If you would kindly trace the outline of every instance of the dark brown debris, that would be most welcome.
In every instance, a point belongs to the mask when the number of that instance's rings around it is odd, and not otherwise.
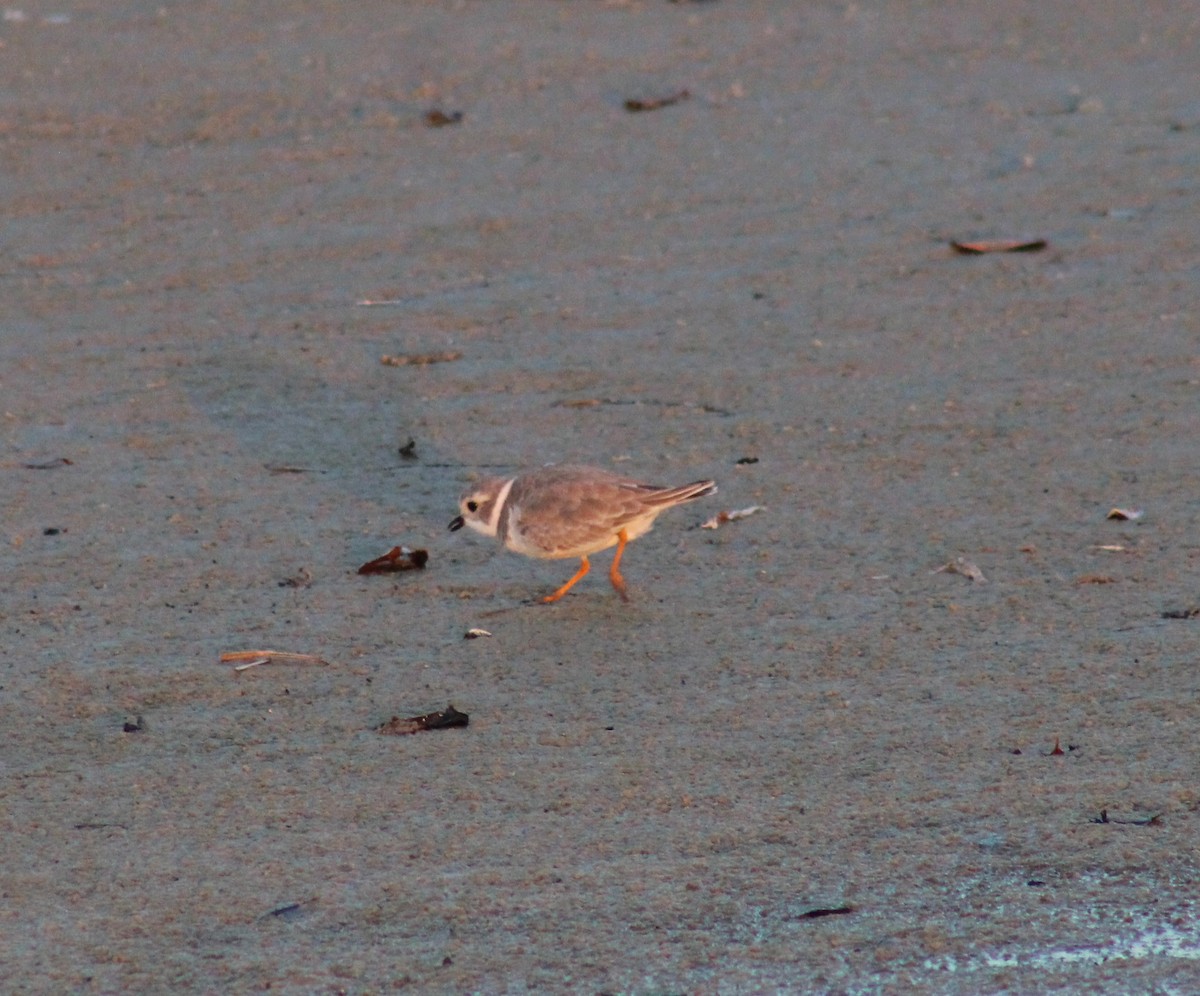
[[[1005,252],[1033,252],[1045,249],[1049,243],[1044,239],[1020,240],[1004,239],[967,241],[951,240],[950,244],[958,253],[970,255]]]
[[[395,546],[385,554],[360,566],[356,572],[361,575],[424,569],[429,559],[428,551],[421,549],[412,549],[405,546]]]
[[[462,122],[464,115],[462,111],[454,111],[446,112],[439,108],[432,108],[423,114],[422,119],[426,126],[438,128],[458,124]]]
[[[134,721],[126,720],[123,724],[123,733],[137,733],[144,732],[146,728],[143,717],[139,715]]]
[[[25,469],[44,470],[56,469],[63,466],[69,466],[73,465],[73,461],[64,457],[60,457],[51,460],[21,464]]]
[[[815,919],[829,916],[846,915],[853,913],[855,909],[851,906],[844,906],[832,908],[817,908],[809,910],[804,913],[799,915],[799,918]]]
[[[288,920],[295,919],[307,912],[307,907],[315,900],[311,898],[305,900],[289,903],[275,908],[262,915],[261,919],[272,917]]]
[[[1114,507],[1106,514],[1106,519],[1124,521],[1136,521],[1142,518],[1145,514],[1143,509]]]
[[[1200,617],[1200,606],[1195,606],[1187,608],[1171,610],[1164,610],[1160,616],[1165,619],[1178,619],[1183,620]]]
[[[399,447],[398,452],[400,457],[405,460],[415,460],[418,458],[416,450],[416,442],[414,438],[409,437],[406,443]]]
[[[387,366],[422,366],[445,362],[451,362],[461,359],[464,354],[456,349],[438,352],[418,354],[381,355],[380,363]]]
[[[1116,824],[1138,826],[1145,826],[1160,825],[1161,813],[1157,813],[1149,816],[1125,819],[1119,818],[1113,818],[1109,816],[1107,809],[1102,809],[1098,817],[1091,818],[1090,822],[1097,824]]]
[[[631,113],[657,110],[677,103],[689,98],[691,93],[686,89],[682,89],[676,93],[665,97],[644,99],[629,98],[624,101],[624,108]]]
[[[388,735],[408,735],[420,732],[469,726],[469,715],[459,711],[451,704],[445,710],[403,719],[396,716],[376,727],[377,732]]]

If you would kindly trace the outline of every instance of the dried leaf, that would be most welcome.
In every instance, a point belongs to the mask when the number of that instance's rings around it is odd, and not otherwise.
[[[72,466],[74,462],[64,456],[46,461],[26,463],[21,465],[26,469],[43,470],[56,469],[63,466]]]
[[[375,728],[378,733],[390,735],[407,735],[419,732],[469,726],[469,715],[459,711],[451,704],[445,710],[405,719],[395,716]]]
[[[428,127],[444,127],[461,123],[464,116],[462,111],[456,111],[446,112],[438,108],[432,108],[424,113],[422,119]]]
[[[1144,516],[1144,510],[1140,509],[1129,509],[1114,507],[1107,514],[1106,519],[1136,521]]]
[[[1124,819],[1109,816],[1107,809],[1102,809],[1098,817],[1091,818],[1090,822],[1097,824],[1116,824],[1136,826],[1151,826],[1160,825],[1161,813],[1153,814],[1149,816]]]
[[[932,573],[955,573],[965,576],[973,582],[983,583],[987,580],[980,568],[972,562],[960,556],[936,569]]]
[[[243,662],[244,666],[236,670],[242,670],[246,667],[269,663],[317,664],[327,666],[329,662],[317,656],[308,654],[270,650],[247,650],[220,654],[220,663],[232,663]]]
[[[799,915],[800,918],[812,919],[838,915],[846,915],[851,914],[855,911],[852,905],[832,908],[819,908],[809,910]]]
[[[1003,252],[1030,252],[1039,251],[1046,248],[1048,243],[1045,239],[1020,240],[1004,239],[984,240],[967,241],[951,240],[950,244],[958,253],[972,255]]]
[[[629,113],[655,110],[672,105],[689,98],[690,94],[686,88],[674,94],[660,98],[640,99],[631,98],[624,101],[624,107]]]
[[[428,561],[429,557],[428,552],[423,549],[412,549],[405,546],[395,546],[385,554],[360,566],[356,572],[361,575],[423,569]]]
[[[451,362],[461,359],[464,354],[456,349],[447,351],[421,354],[382,355],[380,359],[381,364],[389,366],[421,366],[445,362]]]

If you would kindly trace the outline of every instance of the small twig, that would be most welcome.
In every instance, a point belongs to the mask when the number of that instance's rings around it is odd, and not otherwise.
[[[241,665],[234,669],[240,671],[253,667],[271,663],[318,664],[324,666],[328,666],[330,662],[314,655],[300,653],[271,650],[249,650],[223,653],[219,656],[220,663],[237,663]]]
[[[811,919],[837,915],[847,915],[854,912],[853,906],[843,906],[834,908],[818,908],[809,910],[799,915],[799,918],[807,918]]]
[[[623,105],[626,111],[633,113],[657,110],[690,98],[690,93],[686,88],[665,97],[643,99],[631,98],[625,100]]]
[[[449,350],[440,352],[421,354],[382,355],[380,359],[381,364],[387,366],[421,366],[454,361],[461,359],[464,355],[462,351],[456,350]]]
[[[1159,824],[1162,813],[1153,814],[1147,817],[1134,818],[1130,819],[1110,818],[1107,809],[1102,809],[1098,817],[1091,818],[1089,822],[1097,824],[1116,824],[1138,826],[1150,826]]]

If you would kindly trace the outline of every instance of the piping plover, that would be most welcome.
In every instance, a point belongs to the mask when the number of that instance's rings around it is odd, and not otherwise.
[[[449,523],[451,532],[465,525],[484,535],[500,538],[508,549],[527,556],[550,559],[579,557],[582,565],[572,578],[542,602],[553,602],[560,598],[590,570],[589,555],[615,545],[616,551],[610,570],[610,581],[622,598],[627,600],[626,585],[618,567],[626,544],[650,531],[657,516],[669,508],[717,492],[714,481],[706,480],[671,488],[645,484],[599,468],[573,465],[551,465],[515,476],[487,478],[464,492],[459,501],[460,514]]]

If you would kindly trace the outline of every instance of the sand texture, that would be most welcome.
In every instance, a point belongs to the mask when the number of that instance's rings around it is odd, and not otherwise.
[[[0,979],[14,993],[1159,993],[1200,989],[1200,18],[1190,4],[1035,2],[254,3],[93,1],[7,7],[0,23],[0,511]],[[469,481],[551,461],[587,462],[667,485],[714,477],[721,493],[668,513],[624,554],[628,605],[607,584],[608,555],[557,605],[538,604],[577,564],[523,559],[448,524]],[[454,705],[470,725],[385,736],[376,726]],[[357,566],[403,544],[429,553],[425,569],[359,576]],[[1039,251],[961,254],[953,240],[1046,240]],[[221,654],[265,648],[318,656],[236,669]],[[753,505],[763,511],[707,531],[705,518]]]

